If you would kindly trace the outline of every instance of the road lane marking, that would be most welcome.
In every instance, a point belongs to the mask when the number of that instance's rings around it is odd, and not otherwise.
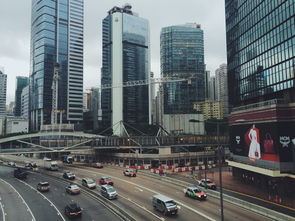
[[[137,189],[142,192],[143,192],[143,190],[137,187],[134,187]]]
[[[211,221],[216,221],[216,220],[203,213],[192,208],[178,201],[175,201],[175,202],[184,207],[190,210],[195,213],[199,214],[201,216]],[[125,182],[138,187],[142,189],[148,190],[148,191],[153,193],[156,194],[162,194],[153,190],[138,184],[133,183],[129,181],[116,177],[112,176],[115,179]],[[93,174],[96,174],[105,175],[105,173],[95,172],[93,172],[90,170],[83,169],[79,168],[75,168],[75,169],[89,172]]]
[[[126,197],[121,194],[118,194],[118,195],[126,200],[127,200],[134,204],[140,208],[144,210],[149,213],[155,217],[160,220],[164,221],[166,220],[162,217],[161,217],[147,209],[143,206],[142,206],[129,198],[130,197]]]
[[[5,219],[6,214],[4,210],[4,206],[0,201],[0,205],[1,209],[3,215],[2,215],[3,217],[3,221],[5,221],[6,217]],[[1,197],[0,199],[1,201]]]
[[[0,180],[8,185],[18,194],[19,198],[21,198],[23,202],[26,206],[27,207],[27,211],[31,214],[32,218],[32,221],[36,221],[36,220],[31,210],[28,205],[20,194],[11,184],[0,178]]]
[[[57,214],[61,217],[63,221],[67,221],[66,220],[57,208],[53,203],[52,201],[51,201],[43,194],[27,183],[21,180],[18,180],[29,187],[33,190],[40,193],[43,197],[45,199],[50,203],[50,206],[54,207],[57,212]]]

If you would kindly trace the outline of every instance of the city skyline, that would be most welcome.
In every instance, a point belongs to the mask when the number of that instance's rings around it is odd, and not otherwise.
[[[133,0],[128,2],[139,15],[139,16],[149,20],[151,33],[151,69],[155,74],[156,78],[160,76],[160,32],[162,27],[181,24],[189,22],[195,22],[201,24],[204,31],[205,53],[205,61],[207,69],[214,73],[215,69],[222,63],[226,63],[225,40],[225,27],[224,16],[224,2],[215,0],[215,4],[210,4],[200,1],[189,1],[184,4],[178,1],[169,1],[170,6],[168,11],[165,11],[165,16],[161,16],[168,3],[168,1],[157,2],[158,6],[155,11],[155,4],[151,1],[144,1],[140,2]],[[31,20],[30,15],[31,9],[30,2],[19,2],[14,5],[15,1],[9,1],[2,4],[0,16],[0,22],[6,31],[0,38],[0,65],[4,67],[7,75],[7,104],[14,100],[15,82],[16,76],[29,76],[30,44],[30,26]],[[84,18],[85,22],[84,53],[84,91],[88,88],[100,86],[100,69],[102,66],[102,59],[101,55],[102,45],[102,39],[101,32],[102,28],[101,21],[107,14],[107,11],[114,6],[123,6],[127,1],[109,1],[106,3],[95,3],[89,0],[85,0],[85,14]],[[19,16],[13,16],[11,12],[12,8]],[[7,27],[14,27],[12,30]],[[176,12],[179,16],[174,16]]]

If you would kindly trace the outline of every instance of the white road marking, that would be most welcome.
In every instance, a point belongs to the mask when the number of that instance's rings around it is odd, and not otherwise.
[[[216,221],[216,220],[201,212],[196,210],[191,207],[190,207],[185,204],[178,201],[175,201],[175,202],[184,207],[192,211],[193,212],[198,214],[211,221]],[[123,182],[125,182],[138,187],[146,190],[155,194],[162,194],[146,187],[142,186],[138,184],[133,183],[117,177],[111,176],[115,179],[119,180]],[[89,170],[78,168],[74,168],[76,169],[86,171],[94,174],[98,174],[105,175],[105,173],[93,172]]]
[[[59,215],[60,215],[63,221],[67,221],[66,220],[57,208],[53,203],[52,201],[51,201],[43,194],[27,183],[21,180],[18,180],[29,187],[33,190],[40,193],[43,197],[45,199],[50,203],[50,205],[54,207],[58,214]]]
[[[137,206],[141,208],[152,215],[160,220],[165,221],[165,220],[164,218],[159,216],[145,208],[145,207],[140,205],[129,198],[122,195],[123,194],[118,194],[119,196],[129,201]]]
[[[143,192],[143,190],[137,187],[134,187],[137,189],[142,192]]]
[[[18,194],[19,198],[21,198],[23,202],[26,206],[27,207],[27,211],[31,214],[32,218],[32,221],[36,221],[36,220],[31,210],[28,205],[20,194],[11,184],[0,178],[0,180],[8,185]]]
[[[3,218],[3,221],[5,221],[5,218],[6,214],[4,210],[4,206],[0,201],[0,205],[1,209],[3,216],[2,214]],[[1,197],[0,199],[1,201]]]

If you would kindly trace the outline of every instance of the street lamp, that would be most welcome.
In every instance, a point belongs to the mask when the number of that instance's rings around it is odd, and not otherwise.
[[[218,157],[219,173],[220,192],[220,198],[221,216],[221,221],[224,221],[223,202],[223,196],[222,179],[222,164],[224,153],[224,149],[220,144],[219,140],[220,130],[220,124],[219,122],[215,122],[214,121],[214,125],[216,123],[217,127],[217,146],[216,153]],[[194,119],[190,119],[189,122],[203,122],[205,121],[201,121]],[[206,178],[206,164],[205,166],[205,180]],[[211,121],[210,123],[212,123]]]

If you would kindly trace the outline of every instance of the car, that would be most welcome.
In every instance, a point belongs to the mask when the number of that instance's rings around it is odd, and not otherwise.
[[[178,207],[176,202],[172,199],[164,195],[160,194],[156,195],[155,194],[152,198],[152,204],[154,208],[155,209],[161,212],[165,215],[176,215],[178,211]]]
[[[111,178],[109,177],[102,177],[99,179],[99,183],[102,185],[106,184],[111,185],[113,186],[113,182]]]
[[[214,182],[210,179],[201,179],[199,183],[199,185],[206,188],[207,190],[207,188],[209,189],[216,190],[216,186],[215,182]]]
[[[30,169],[34,170],[32,171],[37,171],[38,170],[37,165],[35,162],[26,162],[25,164],[25,168]]]
[[[126,176],[135,177],[136,177],[136,170],[134,169],[128,169],[124,170],[123,174]]]
[[[82,185],[87,187],[91,189],[95,189],[96,188],[96,184],[94,180],[90,178],[82,178]]]
[[[67,217],[71,218],[81,216],[82,214],[82,210],[80,206],[76,203],[75,202],[73,203],[69,203],[69,204],[65,206],[65,210],[64,210]]]
[[[37,185],[37,190],[39,190],[41,192],[49,191],[50,189],[50,184],[47,182],[39,182]]]
[[[101,195],[102,195],[109,199],[116,199],[118,195],[114,187],[110,185],[106,184],[107,185],[102,185],[101,188]]]
[[[64,172],[63,174],[63,178],[71,180],[74,180],[75,178],[75,174],[72,174],[74,173],[67,171],[69,172]]]
[[[103,167],[102,163],[96,162],[94,163],[92,163],[92,167],[97,168],[103,168]]]
[[[23,169],[18,168],[14,170],[14,177],[20,179],[26,179],[28,174],[27,172],[22,170]]]
[[[200,188],[196,187],[186,187],[188,188],[184,189],[185,196],[190,197],[201,200],[205,200],[207,197],[207,196]]]
[[[70,185],[65,188],[67,193],[72,194],[79,194],[81,190],[80,187],[74,184],[75,185]]]
[[[16,166],[16,163],[11,161],[12,162],[8,162],[8,165],[14,167]]]

